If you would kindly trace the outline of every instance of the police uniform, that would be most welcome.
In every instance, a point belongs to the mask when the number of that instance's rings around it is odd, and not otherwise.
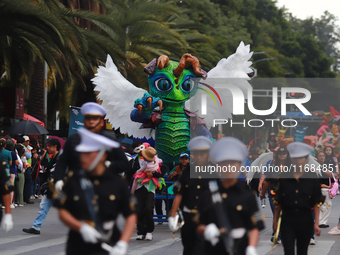
[[[117,216],[121,213],[125,218],[135,213],[135,201],[130,195],[126,185],[120,176],[115,175],[112,171],[106,169],[103,175],[97,176],[86,174],[86,179],[92,183],[94,195],[90,203],[94,203],[98,205],[98,210],[96,219],[100,219],[101,228],[109,237],[105,242],[112,246],[120,239],[120,232],[116,225]],[[90,225],[96,228],[94,219],[92,217],[89,207],[88,199],[81,185],[81,174],[74,174],[71,170],[68,174],[68,179],[62,190],[55,199],[54,206],[60,209],[65,209],[77,219]],[[103,250],[100,243],[95,244],[84,242],[81,234],[76,231],[70,230],[68,236],[66,254],[108,254],[108,252]],[[104,138],[87,130],[83,130],[79,132],[83,140],[76,150],[81,151],[80,145],[86,148],[86,143],[98,143]]]
[[[238,255],[246,254],[248,243],[248,236],[247,232],[256,228],[260,230],[264,228],[264,219],[259,210],[256,199],[252,192],[244,185],[237,180],[237,175],[231,179],[236,179],[235,184],[227,188],[223,187],[223,181],[217,181],[218,191],[222,199],[223,214],[228,216],[228,220],[231,230],[231,235],[234,239],[233,254]],[[231,160],[242,162],[247,158],[247,150],[244,144],[232,137],[227,137],[218,140],[213,146],[209,153],[211,161],[215,163]],[[213,223],[219,229],[227,227],[219,225],[219,221],[217,212],[212,200],[212,195],[210,191],[206,192],[201,202],[201,213],[199,217],[199,223],[207,226]],[[229,254],[227,251],[223,243],[220,238],[214,246],[209,241],[205,242],[205,249],[207,254]],[[256,253],[247,253],[248,254],[257,254]]]
[[[202,245],[203,243],[202,237],[197,236],[196,231],[197,226],[197,222],[196,218],[199,211],[200,198],[202,200],[202,194],[209,189],[208,182],[209,184],[209,179],[202,178],[202,175],[198,175],[197,178],[190,178],[190,169],[195,169],[195,164],[190,164],[190,167],[184,169],[179,179],[174,186],[175,194],[182,195],[182,201],[180,207],[182,210],[184,221],[185,223],[181,229],[182,243],[184,247],[183,254],[202,254],[204,250]],[[208,138],[204,137],[195,137],[189,142],[188,147],[191,152],[197,150],[209,150],[212,145],[212,143]],[[210,164],[207,161],[206,165]]]
[[[311,172],[304,172],[302,176],[298,179],[295,179],[293,172],[288,172],[281,176],[278,182],[278,187],[275,199],[277,204],[281,205],[282,211],[282,218],[280,232],[285,254],[295,254],[295,240],[297,244],[297,254],[302,255],[307,254],[309,244],[313,231],[314,222],[311,210],[315,204],[319,203],[321,199],[321,188],[316,174]],[[287,149],[290,153],[291,158],[299,158],[309,155],[314,148],[306,144],[295,142],[288,145]]]
[[[66,175],[67,171],[72,171],[73,173],[79,171],[81,168],[79,157],[79,152],[75,151],[76,146],[80,144],[80,134],[76,133],[70,136],[67,140],[59,156],[58,161],[55,172],[55,183],[60,180],[63,180]],[[117,174],[125,172],[129,168],[129,164],[123,150],[120,146],[119,148],[115,148],[108,152],[108,156],[107,160],[111,162],[109,169],[113,172]],[[90,102],[84,104],[81,109],[82,114],[85,116],[95,116],[104,117],[106,114],[106,110],[100,105],[96,103]],[[116,142],[116,137],[103,130],[101,130],[100,134]]]

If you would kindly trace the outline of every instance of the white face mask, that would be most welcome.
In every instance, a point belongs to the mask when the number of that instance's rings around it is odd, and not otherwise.
[[[145,145],[143,144],[139,146],[135,148],[134,147],[134,152],[137,154],[141,152],[141,151],[145,149]]]

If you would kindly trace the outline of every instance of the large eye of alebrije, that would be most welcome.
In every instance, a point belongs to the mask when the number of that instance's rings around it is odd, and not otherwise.
[[[183,91],[188,92],[189,92],[194,88],[196,80],[192,78],[190,78],[186,80],[182,83],[181,87]]]
[[[172,88],[172,84],[168,79],[164,78],[160,78],[155,81],[155,85],[158,90],[164,92],[168,91]]]

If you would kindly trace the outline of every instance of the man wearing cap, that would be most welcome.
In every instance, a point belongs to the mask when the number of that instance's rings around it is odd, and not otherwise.
[[[31,159],[32,155],[31,151],[32,147],[28,144],[30,144],[30,138],[28,136],[24,135],[23,137],[24,141],[23,144],[25,148],[25,151],[27,162],[30,166],[31,164]]]
[[[286,147],[290,154],[293,167],[290,171],[280,177],[278,181],[278,187],[275,199],[277,204],[275,210],[273,222],[273,229],[275,233],[278,227],[277,223],[281,209],[282,210],[281,233],[281,238],[284,249],[284,253],[288,255],[295,254],[295,241],[297,248],[297,255],[306,255],[314,227],[315,235],[319,236],[321,232],[319,225],[319,209],[321,197],[321,190],[319,181],[316,174],[307,163],[310,153],[315,149],[311,146],[300,142],[293,142]],[[311,208],[314,208],[315,221],[314,223]],[[314,168],[318,167],[314,165]]]
[[[183,172],[179,179],[175,184],[175,197],[168,221],[170,230],[174,232],[176,228],[174,217],[179,207],[182,209],[185,223],[181,229],[182,244],[184,248],[183,255],[200,254],[203,252],[202,245],[202,240],[196,234],[196,230],[197,224],[194,217],[199,213],[199,202],[202,197],[202,194],[209,189],[208,185],[209,179],[202,178],[204,174],[199,171],[197,176],[191,176],[191,171],[195,171],[196,167],[201,169],[207,167],[209,164],[209,151],[212,145],[211,139],[201,136],[197,136],[190,141],[188,145],[193,163],[187,168]]]
[[[34,221],[31,228],[23,228],[23,232],[31,234],[40,234],[40,229],[42,224],[46,218],[49,211],[53,203],[52,195],[49,189],[49,183],[53,181],[58,154],[61,146],[58,139],[49,139],[46,145],[47,151],[52,157],[51,161],[50,161],[46,170],[42,176],[41,181],[42,182],[41,186],[41,190],[43,197],[40,203],[40,207],[38,213],[38,215]]]
[[[258,239],[259,231],[264,228],[264,224],[255,197],[247,187],[239,182],[237,178],[246,158],[248,153],[245,145],[237,139],[232,137],[227,137],[218,140],[211,149],[209,154],[211,161],[221,167],[221,181],[217,182],[218,194],[222,201],[222,212],[217,212],[214,204],[218,199],[213,200],[210,191],[202,200],[202,211],[199,218],[200,224],[197,229],[197,233],[204,236],[205,240],[207,240],[205,248],[208,254],[229,254],[222,239],[220,229],[226,228],[230,231],[229,238],[233,238],[234,242],[234,246],[228,248],[232,250],[232,254],[239,255],[243,254],[250,255],[257,255],[256,248]],[[228,222],[229,226],[220,225],[221,220],[217,216],[222,214],[223,216],[228,215],[224,222]]]
[[[169,172],[168,181],[177,181],[179,177],[185,169],[186,169],[190,162],[190,157],[188,153],[181,153],[179,157],[180,165],[178,165],[175,167]]]
[[[179,178],[182,173],[189,165],[190,161],[190,157],[188,153],[181,153],[179,157],[180,164],[175,167],[170,171],[168,176],[167,181],[171,181],[176,182]],[[173,201],[173,199],[169,199],[168,201],[168,205],[167,206],[166,199],[157,199],[155,203],[155,207],[157,215],[164,215],[162,207],[163,207],[163,201],[164,201],[167,213],[172,207]],[[173,185],[171,185],[168,189],[168,193],[169,195],[173,195]],[[164,222],[159,222],[160,226]]]
[[[80,142],[80,135],[76,133],[68,138],[60,154],[56,168],[55,179],[55,187],[57,191],[60,191],[63,185],[63,180],[67,172],[71,175],[81,169],[79,157],[79,153],[74,149]],[[106,110],[100,105],[93,102],[89,102],[84,104],[81,108],[81,112],[84,117],[84,128],[94,133],[102,135],[114,141],[117,139],[110,134],[104,131],[103,128],[105,126],[105,122],[104,118],[106,114]],[[129,165],[123,150],[121,147],[111,149],[113,150],[109,152],[107,160],[111,163],[109,167],[110,170],[116,173],[123,173],[128,169]]]
[[[120,148],[119,143],[101,135],[96,134],[85,129],[81,129],[78,133],[81,137],[81,143],[75,148],[80,155],[80,159],[82,170],[77,174],[71,176],[55,200],[54,204],[59,210],[59,218],[70,228],[66,248],[66,255],[81,254],[99,254],[122,255],[126,254],[129,241],[134,231],[137,218],[135,211],[135,201],[130,195],[126,186],[120,176],[116,175],[106,167],[105,162],[108,156],[108,152],[115,148]],[[126,222],[122,234],[117,226],[116,221],[119,214],[124,215]]]

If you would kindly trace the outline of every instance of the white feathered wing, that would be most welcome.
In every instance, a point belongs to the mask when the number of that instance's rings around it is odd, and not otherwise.
[[[137,87],[131,83],[119,72],[110,55],[107,56],[106,66],[99,66],[96,74],[92,81],[95,86],[94,90],[99,92],[97,98],[102,100],[102,105],[107,111],[106,119],[108,119],[111,125],[116,129],[120,128],[121,133],[126,133],[130,136],[133,136],[137,138],[144,138],[142,137],[150,138],[152,129],[140,129],[141,123],[131,121],[130,116],[131,111],[134,109],[134,101],[138,98],[142,98],[146,90]]]
[[[216,66],[208,72],[208,79],[199,81],[205,83],[215,88],[221,99],[222,107],[219,100],[212,90],[200,83],[198,87],[207,90],[205,91],[198,89],[197,94],[186,103],[186,106],[190,111],[195,113],[200,117],[204,119],[208,128],[210,128],[213,124],[213,119],[228,119],[232,117],[233,107],[233,98],[231,92],[227,89],[223,89],[223,84],[231,84],[241,89],[246,100],[247,98],[248,90],[251,86],[248,81],[250,79],[247,74],[253,71],[250,67],[252,62],[248,60],[252,57],[253,52],[250,52],[250,45],[246,45],[241,41],[235,53],[231,55],[226,59],[224,58],[220,60]],[[207,100],[207,110],[205,115],[202,114],[202,96],[205,96]],[[220,84],[217,88],[216,86],[217,78],[224,78],[219,80]],[[206,91],[211,93],[217,103],[208,95]]]
[[[251,180],[252,180],[255,173],[263,173],[268,162],[268,161],[273,160],[273,152],[268,152],[266,153],[262,153],[257,159],[253,161],[247,174],[247,184],[249,184]]]

